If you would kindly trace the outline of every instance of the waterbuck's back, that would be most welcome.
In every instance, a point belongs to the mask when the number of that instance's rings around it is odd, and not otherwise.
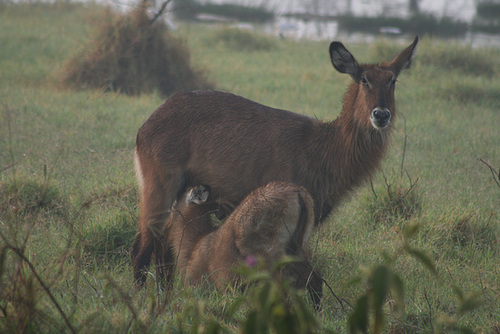
[[[303,182],[304,176],[308,171],[303,167],[308,165],[308,159],[313,159],[307,151],[312,136],[321,123],[315,119],[288,111],[271,108],[232,94],[210,91],[208,92],[189,92],[176,94],[155,111],[139,131],[137,138],[137,152],[142,164],[157,164],[154,169],[174,174],[180,173],[185,187],[203,184],[210,185],[214,194],[222,201],[228,201],[233,204],[237,204],[252,190],[271,181],[296,181],[310,190],[310,186]]]

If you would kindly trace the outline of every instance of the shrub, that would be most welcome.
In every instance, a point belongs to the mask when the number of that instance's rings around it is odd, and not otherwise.
[[[135,187],[108,187],[103,190],[95,191],[84,202],[81,207],[88,210],[87,224],[83,225],[82,231],[80,236],[84,252],[92,259],[92,263],[98,263],[106,265],[110,264],[115,265],[123,261],[128,262],[129,258],[129,248],[133,241],[136,232],[137,216],[137,196]]]
[[[447,85],[443,87],[439,90],[439,94],[444,98],[451,100],[457,100],[463,103],[470,103],[482,105],[485,104],[498,105],[499,96],[498,95],[498,88],[494,86],[490,87],[482,87],[478,84],[476,84],[472,81],[468,81],[466,82],[452,82]]]
[[[32,180],[17,180],[0,184],[0,215],[5,216],[10,216],[11,214],[23,216],[42,215],[54,215],[59,216],[64,214],[66,205],[65,201],[60,194],[56,187],[46,182],[40,182]]]
[[[124,261],[128,263],[129,257],[129,247],[133,240],[136,231],[135,226],[136,217],[132,216],[126,212],[121,212],[111,216],[107,221],[102,221],[91,226],[85,229],[82,233],[83,250],[100,264],[116,264]]]
[[[373,192],[370,196],[366,196],[362,199],[365,210],[365,220],[371,225],[377,226],[381,224],[391,226],[401,221],[407,221],[421,212],[421,195],[415,190],[418,179],[414,182],[409,178],[409,185],[405,185],[402,178],[397,178],[393,181],[389,181],[386,177],[385,182],[385,190],[377,192],[372,188]]]
[[[85,87],[116,91],[132,94],[148,93],[157,90],[165,96],[179,90],[202,89],[211,88],[212,84],[206,79],[200,71],[191,68],[189,50],[181,40],[174,37],[169,33],[165,24],[158,20],[153,23],[148,17],[145,6],[141,6],[126,15],[117,15],[107,10],[103,22],[91,44],[87,45],[83,50],[65,63],[63,69],[63,84],[75,87]]]
[[[485,220],[473,213],[463,213],[458,215],[454,214],[450,216],[444,216],[436,228],[435,235],[439,236],[436,242],[439,247],[443,248],[450,244],[461,249],[468,246],[473,246],[478,249],[486,249],[490,247],[494,250],[496,250],[495,245],[498,243],[495,230],[490,224],[491,218]]]
[[[493,77],[499,74],[500,61],[498,59],[498,53],[492,50],[478,49],[473,49],[469,46],[459,46],[457,45],[445,47],[440,47],[437,45],[432,45],[434,46],[427,51],[422,52],[420,59],[421,64],[439,66],[440,68],[456,70],[468,75]]]
[[[389,185],[387,187],[387,192],[384,193],[381,198],[375,198],[367,204],[367,210],[371,217],[371,221],[375,223],[375,225],[382,223],[390,225],[399,220],[408,220],[420,211],[421,205],[418,194],[413,191],[413,188],[406,188],[397,186],[393,188]]]

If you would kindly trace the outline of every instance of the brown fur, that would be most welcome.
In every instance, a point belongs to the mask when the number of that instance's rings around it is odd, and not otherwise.
[[[321,297],[322,281],[319,275],[313,270],[308,258],[307,245],[314,223],[313,200],[304,188],[288,183],[272,182],[251,192],[226,219],[219,229],[215,229],[212,224],[211,213],[217,212],[216,203],[193,204],[193,191],[198,191],[204,187],[195,187],[182,196],[177,202],[168,220],[168,240],[177,259],[177,265],[185,281],[198,285],[202,284],[204,280],[208,280],[220,288],[239,281],[239,277],[233,270],[239,266],[250,256],[262,258],[269,267],[285,255],[293,255],[302,258],[299,262],[287,265],[284,269],[284,274],[291,278],[296,288],[303,288],[307,285],[314,303],[318,305]]]
[[[333,66],[340,72],[349,74],[354,80],[345,94],[342,113],[334,122],[326,122],[288,111],[271,108],[232,94],[213,91],[186,92],[175,94],[154,112],[139,130],[136,143],[136,163],[141,194],[140,205],[139,230],[132,248],[134,276],[139,284],[143,284],[146,277],[143,273],[149,266],[153,253],[161,275],[166,275],[169,282],[173,267],[173,254],[162,241],[161,236],[168,212],[175,200],[188,187],[203,184],[210,185],[217,202],[230,204],[234,208],[253,190],[272,181],[286,181],[305,187],[313,198],[316,224],[324,221],[332,210],[347,193],[371,175],[379,165],[387,148],[391,123],[377,128],[371,120],[376,110],[385,110],[395,117],[394,82],[401,71],[409,67],[417,45],[417,39],[390,62],[379,65],[360,65],[341,43],[333,42],[329,48]]]

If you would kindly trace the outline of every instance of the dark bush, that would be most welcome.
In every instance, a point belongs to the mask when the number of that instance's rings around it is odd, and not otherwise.
[[[183,42],[170,34],[165,24],[160,19],[152,23],[147,15],[146,8],[142,6],[124,15],[115,14],[108,10],[103,19],[103,23],[92,42],[65,64],[63,68],[63,84],[74,87],[86,87],[123,92],[127,94],[137,94],[157,91],[166,96],[176,91],[196,89],[206,89],[212,86],[204,77],[201,72],[191,68],[189,50]]]
[[[477,105],[498,105],[500,99],[497,87],[485,88],[473,83],[453,82],[446,86],[439,89],[439,93],[441,96],[450,100],[457,100],[463,103],[469,103]]]
[[[133,241],[136,230],[135,227],[137,217],[127,211],[122,211],[110,216],[109,218],[96,224],[92,224],[84,229],[81,236],[81,240],[83,245],[83,249],[91,259],[92,263],[98,263],[103,265],[112,264],[117,264],[121,262],[127,262],[129,259],[129,248]]]
[[[381,198],[371,197],[366,201],[366,217],[368,221],[376,226],[380,224],[392,225],[398,221],[407,221],[420,212],[421,208],[421,200],[418,194],[412,189],[408,189],[397,186],[394,188],[387,186],[387,192],[382,194]]]
[[[5,183],[0,183],[0,216],[7,216],[10,211],[18,215],[40,215],[46,214],[60,216],[65,213],[66,201],[61,195],[58,189],[53,185],[47,183],[30,180],[19,180]]]
[[[475,20],[472,24],[472,27],[473,31],[477,32],[481,32],[491,34],[500,34],[500,21]]]
[[[498,20],[500,17],[500,3],[490,2],[482,2],[477,4],[476,11],[477,9],[477,15],[484,18]]]

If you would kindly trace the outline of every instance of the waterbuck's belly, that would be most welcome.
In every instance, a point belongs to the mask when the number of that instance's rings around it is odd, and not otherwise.
[[[279,181],[290,182],[300,184],[300,182],[295,169],[297,160],[291,153],[282,152],[278,154],[271,149],[259,151],[255,151],[251,154],[246,154],[242,151],[234,155],[235,159],[229,159],[223,156],[212,155],[210,159],[203,155],[192,159],[191,163],[187,170],[187,182],[189,186],[203,185],[207,185],[211,187],[211,196],[223,205],[234,207],[240,203],[250,192],[273,181]],[[217,156],[218,160],[213,158]],[[299,153],[296,157],[300,157]]]

